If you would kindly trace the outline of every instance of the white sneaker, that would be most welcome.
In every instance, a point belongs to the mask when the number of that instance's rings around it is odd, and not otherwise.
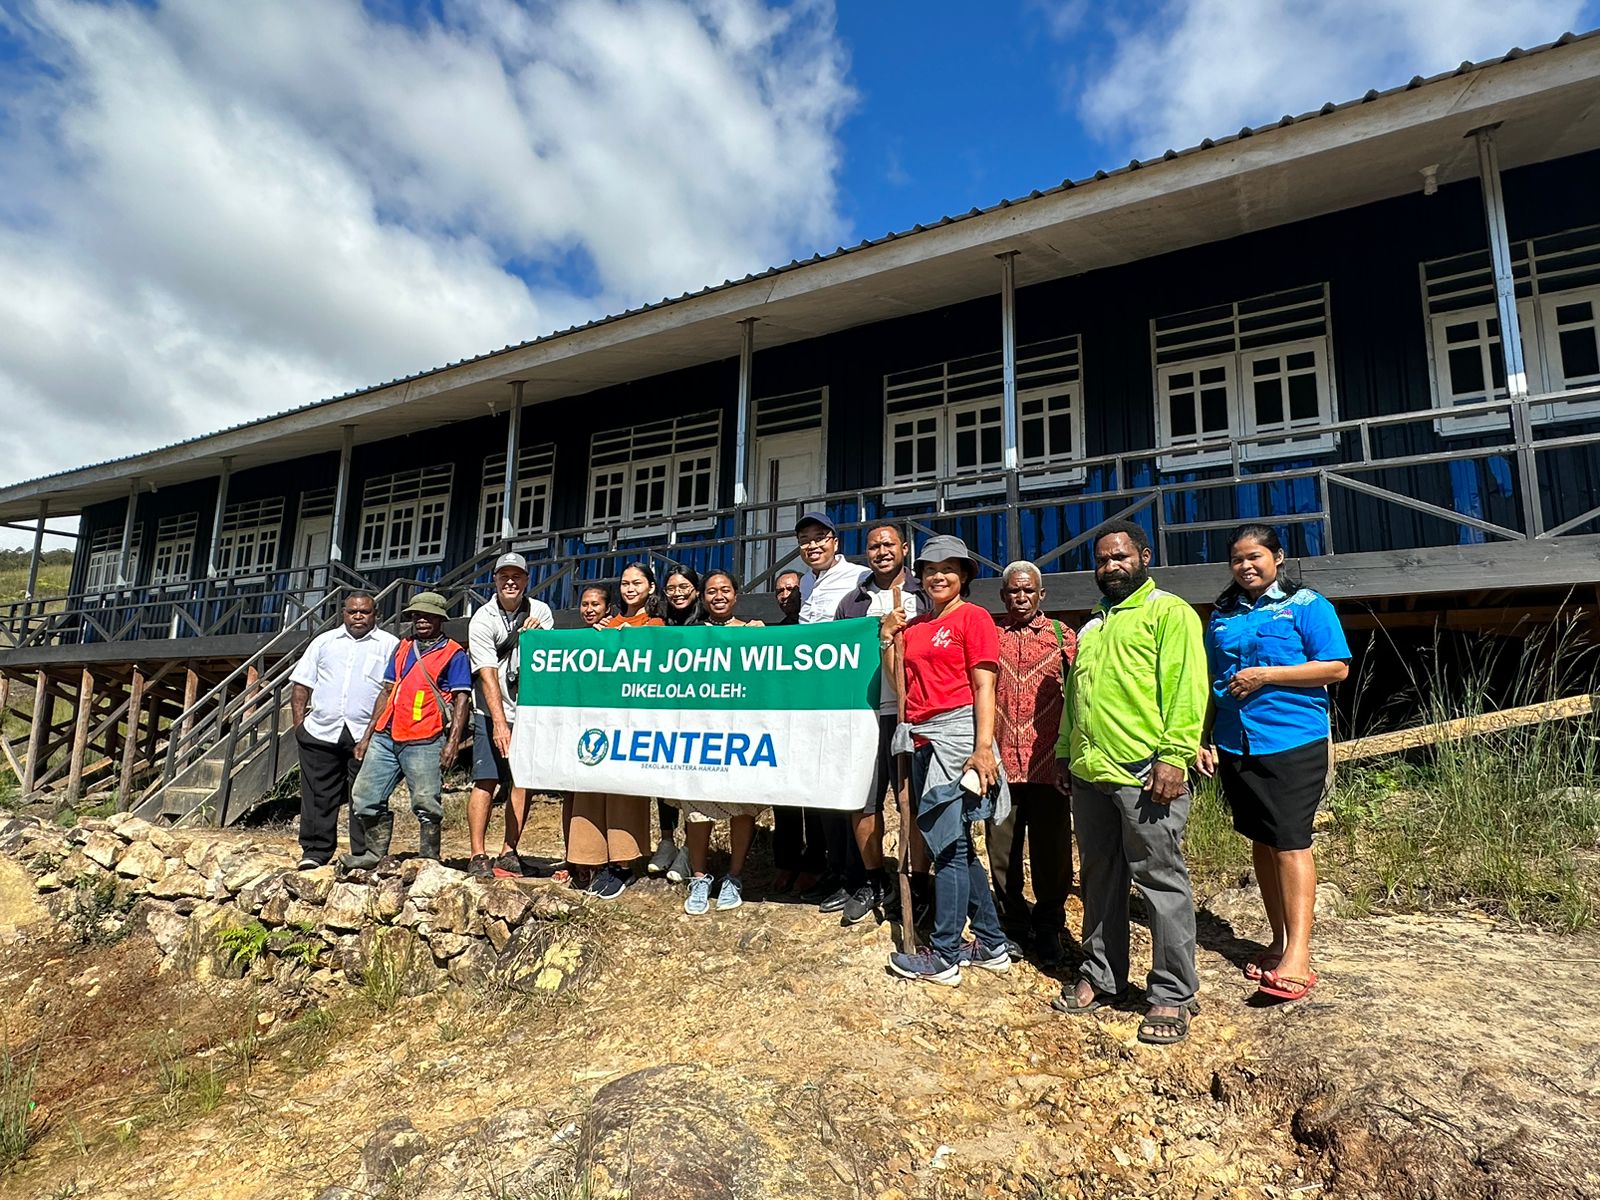
[[[738,877],[731,875],[724,877],[717,900],[717,910],[722,911],[734,909],[742,905],[742,882]]]
[[[666,876],[669,881],[675,883],[683,883],[690,879],[692,874],[686,849],[679,847],[666,870]]]

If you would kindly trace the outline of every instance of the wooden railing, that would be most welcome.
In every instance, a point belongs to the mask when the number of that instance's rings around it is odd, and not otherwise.
[[[660,521],[647,528],[610,526],[550,533],[543,554],[530,557],[531,591],[556,607],[570,607],[586,581],[615,578],[630,561],[730,568],[744,576],[746,589],[769,589],[776,574],[795,562],[792,525],[795,512],[824,507],[840,529],[846,553],[859,553],[867,526],[893,519],[918,535],[961,532],[990,573],[1010,559],[1027,558],[1050,570],[1084,569],[1093,528],[1114,517],[1137,518],[1150,528],[1160,563],[1206,561],[1208,535],[1254,517],[1299,531],[1302,553],[1327,554],[1371,547],[1370,513],[1402,514],[1426,530],[1406,544],[1558,537],[1600,523],[1600,497],[1570,485],[1558,456],[1600,448],[1600,419],[1543,422],[1552,405],[1600,399],[1599,386],[1558,393],[1341,421],[1292,432],[1322,445],[1295,450],[1281,432],[1085,457],[1065,464],[817,494],[800,501],[762,502]],[[339,587],[366,586],[364,577],[336,563],[247,581],[223,580],[0,605],[0,650],[55,644],[311,631],[319,600]],[[451,595],[463,611],[488,597],[493,559],[505,548],[498,543],[434,580],[402,581]],[[1407,481],[1437,468],[1473,474],[1494,497],[1491,504],[1417,495]],[[1437,436],[1440,425],[1474,418],[1499,419],[1502,427],[1455,438]],[[390,583],[380,616],[394,619],[406,596]],[[1600,480],[1599,458],[1587,478]]]

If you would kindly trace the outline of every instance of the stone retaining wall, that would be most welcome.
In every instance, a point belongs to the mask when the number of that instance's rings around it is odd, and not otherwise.
[[[415,993],[449,985],[497,985],[521,991],[560,992],[584,967],[583,944],[565,917],[576,905],[557,885],[535,880],[479,880],[437,862],[386,858],[375,870],[336,877],[333,866],[299,872],[290,849],[213,831],[168,829],[124,813],[63,828],[29,816],[0,817],[0,849],[27,868],[44,903],[59,920],[73,922],[81,937],[116,936],[127,928],[148,930],[163,957],[162,969],[179,968],[198,975],[250,973],[270,977],[287,989],[331,993],[344,981],[361,984],[378,964],[404,992]],[[249,929],[255,949],[244,962],[220,937],[228,929]]]

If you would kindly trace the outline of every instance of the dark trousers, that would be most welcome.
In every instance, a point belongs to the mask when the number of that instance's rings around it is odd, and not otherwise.
[[[773,855],[775,867],[779,870],[820,875],[826,867],[825,842],[822,825],[822,813],[818,810],[789,806],[773,806]]]
[[[1064,931],[1066,898],[1072,882],[1072,833],[1071,800],[1049,784],[1015,783],[1010,785],[1013,808],[1004,823],[986,822],[986,842],[990,873],[1001,914],[1006,923],[1029,929],[1035,935],[1059,934]],[[1031,868],[1035,902],[1031,910],[1023,894],[1025,841]]]
[[[667,840],[671,840],[678,826],[680,813],[676,806],[658,798],[656,805],[661,838]]]
[[[337,846],[339,813],[350,809],[351,788],[361,765],[354,755],[355,740],[347,728],[342,728],[338,742],[329,743],[311,737],[302,726],[296,729],[301,775],[301,816],[299,837],[302,856],[324,863],[330,861]],[[365,841],[360,823],[352,819],[348,822],[351,851],[355,854],[365,853]]]

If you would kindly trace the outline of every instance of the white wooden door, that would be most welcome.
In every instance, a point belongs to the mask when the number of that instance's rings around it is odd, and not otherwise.
[[[776,532],[777,538],[752,543],[747,553],[746,579],[754,579],[772,567],[800,569],[801,564],[791,531],[806,502],[825,491],[823,431],[819,428],[768,435],[757,439],[752,494],[756,502],[779,502],[774,509],[756,509],[750,526],[754,534]]]
[[[303,601],[307,609],[313,608],[323,599],[328,580],[327,566],[331,548],[331,516],[302,518],[298,526],[292,564],[296,586],[304,587]],[[297,614],[292,607],[285,615],[291,619]]]

